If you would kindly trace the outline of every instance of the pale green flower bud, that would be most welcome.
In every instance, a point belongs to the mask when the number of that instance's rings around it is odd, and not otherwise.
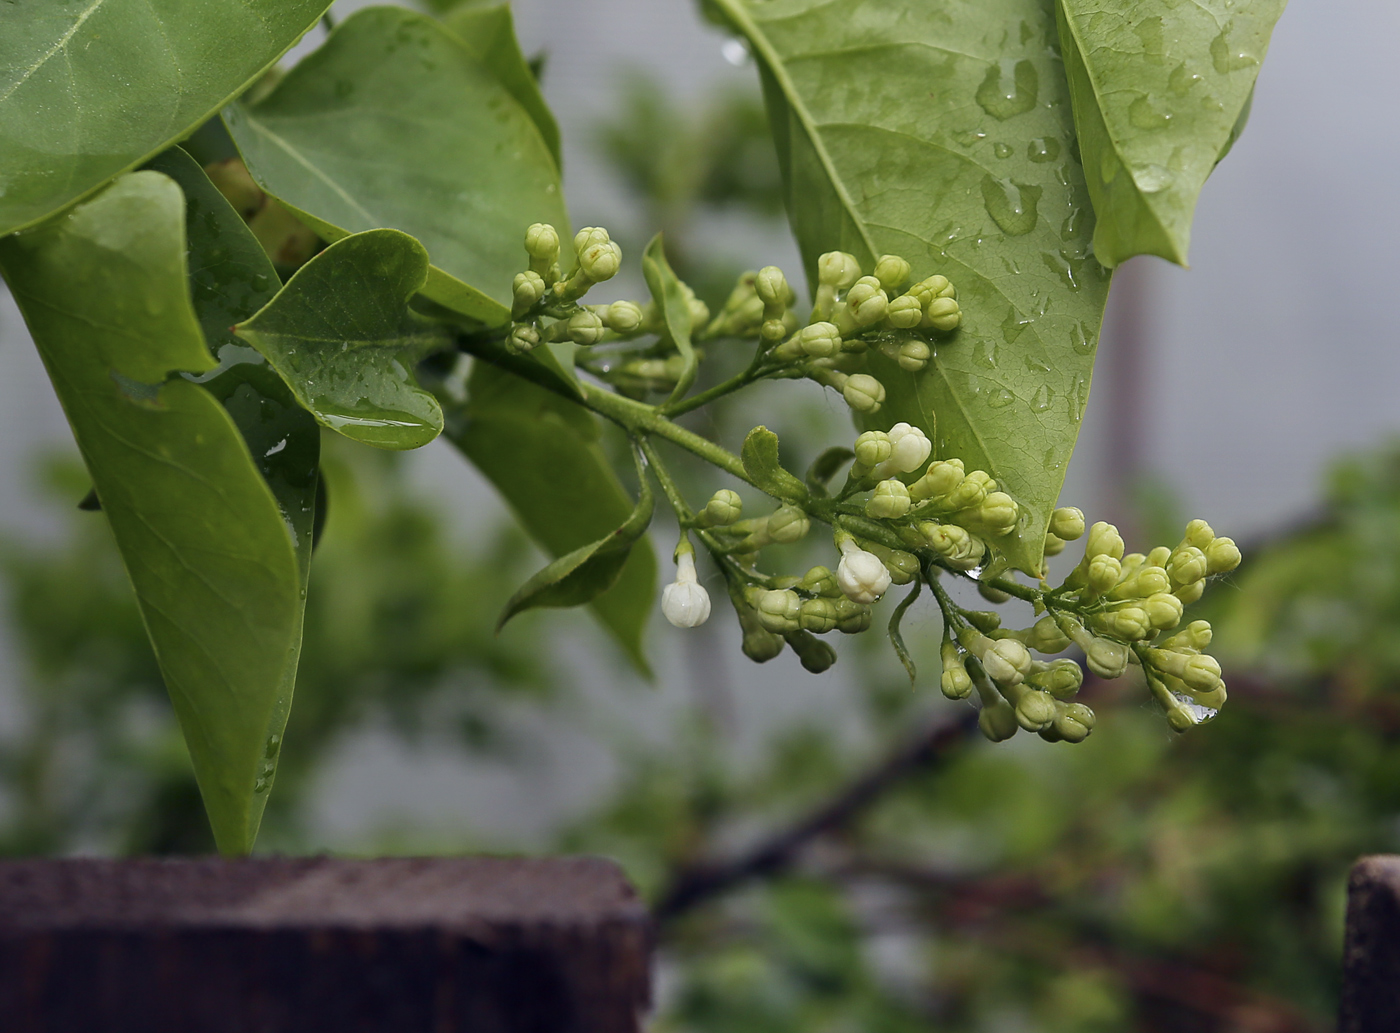
[[[1158,566],[1143,566],[1129,577],[1122,579],[1109,594],[1110,599],[1120,600],[1144,598],[1151,595],[1169,591],[1171,587],[1170,580],[1165,570]]]
[[[900,329],[912,329],[918,326],[924,315],[922,306],[917,298],[906,293],[890,301],[887,307],[886,317],[893,326]]]
[[[1011,596],[1006,592],[999,589],[987,582],[978,580],[977,589],[980,596],[988,602],[999,605],[1010,600]]]
[[[925,475],[911,485],[911,497],[920,500],[947,495],[960,485],[965,476],[964,465],[960,459],[938,460],[930,464]]]
[[[955,290],[947,278],[939,274],[935,274],[916,284],[908,290],[908,294],[917,298],[922,307],[926,307],[937,298],[950,298],[955,296]]]
[[[1060,554],[1064,551],[1066,544],[1064,540],[1051,533],[1047,533],[1044,542],[1044,555],[1047,557],[1052,557]]]
[[[785,504],[768,517],[767,534],[771,541],[778,544],[791,544],[801,540],[808,532],[810,528],[809,518],[801,508]]]
[[[786,307],[790,294],[790,288],[782,270],[775,266],[768,266],[759,271],[754,282],[754,287],[766,308],[775,308],[780,311]]]
[[[643,320],[643,313],[641,307],[633,301],[617,301],[607,306],[604,312],[600,313],[606,326],[617,333],[632,333],[641,327]]]
[[[761,324],[759,336],[763,342],[771,344],[782,340],[785,335],[789,332],[784,321],[780,319],[767,319]]]
[[[926,462],[931,452],[931,444],[922,430],[907,423],[900,422],[894,425],[888,433],[892,446],[892,452],[888,462],[890,472],[903,473],[910,473],[916,470]]]
[[[1027,682],[1061,700],[1068,700],[1073,698],[1082,686],[1083,672],[1078,664],[1067,658],[1060,658],[1027,676]]]
[[[1020,727],[1014,709],[1002,698],[989,705],[985,703],[978,716],[979,728],[987,739],[993,742],[1000,742],[1012,738]]]
[[[597,244],[605,244],[611,241],[610,235],[606,229],[599,227],[584,227],[577,232],[573,241],[575,253],[580,256],[590,247]]]
[[[1110,555],[1098,555],[1091,560],[1086,574],[1087,586],[1092,593],[1101,594],[1112,588],[1117,582],[1121,574],[1121,566],[1119,561]]]
[[[1197,619],[1180,632],[1161,643],[1161,648],[1171,651],[1181,652],[1186,651],[1202,651],[1210,645],[1213,634],[1212,628],[1208,621]]]
[[[1014,705],[1017,723],[1025,730],[1035,732],[1047,727],[1054,721],[1058,711],[1055,700],[1046,693],[1036,689],[1018,686],[1020,690]]]
[[[1001,614],[997,611],[964,611],[964,617],[972,627],[984,634],[989,635],[1001,628]]]
[[[863,277],[850,288],[845,300],[848,310],[858,327],[869,326],[884,318],[888,307],[888,298],[885,292],[879,285],[879,281],[873,277]]]
[[[869,629],[872,619],[872,613],[868,606],[860,604],[844,596],[834,601],[838,610],[838,619],[837,630],[846,634],[859,634]]]
[[[756,614],[747,607],[741,607],[738,612],[743,635],[742,647],[743,653],[756,663],[764,663],[778,656],[783,651],[784,641],[782,637],[765,629],[759,622]]]
[[[973,509],[982,505],[989,493],[996,490],[996,483],[985,471],[973,470],[962,479],[955,489],[942,498],[937,500],[943,508],[956,511]]]
[[[821,674],[833,666],[837,658],[835,651],[830,645],[817,639],[804,629],[788,633],[784,636],[788,644],[797,655],[804,669],[813,674]]]
[[[1209,574],[1207,555],[1200,549],[1193,546],[1179,546],[1170,556],[1166,565],[1167,572],[1172,582],[1178,586],[1190,585],[1200,581]]]
[[[916,373],[926,368],[931,358],[932,353],[928,345],[920,339],[911,339],[900,344],[897,351],[896,360],[901,369],[907,372]]]
[[[867,605],[876,602],[891,585],[891,574],[877,556],[860,548],[848,537],[839,542],[842,555],[836,574],[838,585],[847,598],[859,604]]]
[[[589,245],[579,256],[579,267],[582,274],[595,283],[603,282],[610,279],[617,274],[621,266],[622,254],[620,247],[615,243],[609,241]]]
[[[686,295],[686,301],[690,316],[692,327],[697,328],[703,327],[709,322],[710,314],[708,306],[696,296],[688,286],[683,284]]]
[[[844,597],[833,572],[825,566],[815,566],[808,571],[799,583],[799,587],[814,594],[827,598]]]
[[[554,227],[548,224],[537,223],[528,227],[525,239],[525,248],[530,258],[530,269],[542,277],[547,276],[552,268],[558,261],[560,253],[560,238]]]
[[[514,354],[525,354],[540,344],[540,336],[533,326],[526,324],[516,324],[512,329],[506,341],[506,349]]]
[[[867,374],[854,374],[848,378],[842,390],[843,396],[849,407],[857,412],[871,414],[877,412],[884,402],[886,394],[884,386],[875,378]]]
[[[906,515],[911,507],[911,500],[907,486],[899,480],[891,479],[879,482],[865,508],[866,515],[872,519],[898,519]]]
[[[966,670],[961,652],[953,641],[947,639],[942,645],[942,672],[940,680],[940,689],[947,698],[956,700],[965,699],[971,694],[973,684]]]
[[[1004,536],[1015,529],[1019,516],[1018,505],[1006,493],[998,491],[989,493],[982,502],[978,511],[978,522],[993,535]]]
[[[1205,520],[1196,519],[1189,522],[1186,528],[1184,537],[1181,544],[1195,547],[1204,551],[1215,538],[1213,530]]]
[[[932,549],[951,566],[969,571],[980,563],[987,547],[982,541],[960,526],[927,521],[919,524],[919,529]]]
[[[866,431],[857,438],[853,449],[857,463],[864,467],[872,469],[889,460],[893,453],[893,443],[888,434],[882,431]]]
[[[1073,743],[1082,742],[1091,732],[1096,720],[1093,710],[1083,704],[1071,703],[1061,707],[1054,720],[1052,727],[1065,741]]]
[[[752,601],[757,613],[759,622],[763,628],[776,634],[798,630],[800,623],[802,601],[793,590],[757,590]]]
[[[1182,619],[1184,608],[1182,601],[1170,593],[1163,592],[1151,595],[1143,602],[1143,608],[1146,613],[1149,624],[1154,631],[1162,631],[1176,627]]]
[[[1126,671],[1129,661],[1129,647],[1124,643],[1096,637],[1092,639],[1086,651],[1086,661],[1090,671],[1099,677],[1110,679],[1119,677]]]
[[[1175,589],[1174,594],[1186,605],[1190,605],[1200,599],[1204,592],[1206,582],[1202,580]]]
[[[1130,606],[1113,611],[1097,614],[1089,619],[1094,628],[1104,634],[1125,641],[1139,641],[1148,637],[1152,632],[1145,609],[1135,606]]]
[[[742,500],[737,493],[729,489],[720,489],[713,494],[700,515],[706,526],[728,526],[740,518],[742,511]]]
[[[816,358],[828,358],[841,351],[842,341],[840,333],[836,326],[829,322],[817,322],[803,328],[797,335],[797,343],[803,354]]]
[[[546,284],[540,275],[532,271],[526,271],[515,275],[513,283],[513,293],[512,314],[517,319],[536,305],[546,292]]]
[[[1079,508],[1069,507],[1060,507],[1053,511],[1049,525],[1049,532],[1066,541],[1076,540],[1085,533],[1085,520],[1083,512]]]
[[[927,307],[921,324],[945,332],[955,329],[961,324],[961,312],[958,302],[951,298],[935,298]]]
[[[874,271],[874,275],[883,289],[887,291],[892,291],[903,285],[909,278],[911,271],[911,264],[903,258],[893,255],[882,255],[877,261]]]
[[[818,263],[818,280],[821,285],[844,289],[854,284],[861,274],[858,260],[852,254],[841,252],[830,252],[820,256]]]
[[[1234,541],[1227,537],[1217,537],[1203,550],[1207,560],[1209,573],[1213,575],[1229,572],[1239,566],[1242,558],[1241,553]]]
[[[662,594],[662,611],[667,620],[674,626],[682,628],[692,628],[704,624],[711,613],[711,603],[707,592],[698,582],[692,550],[680,554],[677,559],[677,574],[676,581],[664,587]]]
[[[906,551],[888,548],[879,544],[867,542],[863,545],[866,550],[879,558],[889,572],[893,585],[907,585],[919,574],[921,566],[917,557]]]
[[[1158,648],[1148,651],[1148,659],[1156,669],[1176,677],[1191,691],[1201,693],[1210,693],[1221,685],[1221,669],[1214,657],[1199,653],[1182,653]]]
[[[1096,556],[1105,555],[1120,560],[1124,554],[1124,542],[1116,527],[1109,523],[1100,521],[1094,524],[1089,531],[1089,535],[1085,548],[1085,558],[1091,560]]]
[[[830,598],[819,597],[806,600],[801,604],[800,623],[804,630],[817,634],[824,634],[833,630],[837,626],[839,614],[836,606]]]
[[[1170,557],[1172,550],[1164,546],[1159,546],[1152,549],[1145,557],[1145,565],[1150,566],[1159,567],[1165,569],[1167,563]]]
[[[1061,652],[1070,645],[1070,639],[1051,616],[1047,614],[1039,619],[1032,627],[1026,643],[1030,648],[1045,654],[1053,654]]]
[[[595,313],[586,309],[582,309],[570,317],[567,324],[567,334],[569,339],[579,345],[592,345],[598,343],[604,337],[605,329],[602,319]]]

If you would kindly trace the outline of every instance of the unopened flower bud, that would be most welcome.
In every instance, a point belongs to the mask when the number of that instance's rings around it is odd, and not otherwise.
[[[1019,509],[1015,501],[1006,493],[998,491],[989,493],[982,502],[978,512],[978,521],[987,531],[996,536],[1004,536],[1015,529],[1019,516]]]
[[[1073,698],[1082,686],[1083,672],[1079,665],[1069,658],[1060,658],[1047,665],[1042,669],[1027,676],[1027,682],[1061,700],[1068,700]]]
[[[1100,677],[1110,679],[1119,677],[1126,671],[1129,661],[1129,647],[1124,643],[1096,637],[1092,641],[1086,651],[1086,661],[1090,671]]]
[[[743,631],[742,650],[752,661],[759,663],[764,663],[778,656],[783,650],[784,640],[781,636],[767,630],[759,623],[756,613],[745,606],[739,610],[740,625]]]
[[[1109,597],[1116,600],[1144,598],[1151,595],[1169,591],[1171,587],[1170,579],[1163,567],[1144,565],[1130,576],[1122,579],[1109,593]]]
[[[1170,556],[1166,565],[1167,572],[1172,582],[1177,586],[1191,585],[1202,580],[1209,573],[1207,555],[1200,549],[1193,546],[1179,546]]]
[[[1214,540],[1215,536],[1212,528],[1205,520],[1195,519],[1187,524],[1184,537],[1181,544],[1195,547],[1204,551],[1210,543]]]
[[[916,499],[922,500],[946,495],[953,491],[963,480],[965,476],[964,465],[960,459],[938,460],[930,464],[925,475],[911,486],[911,495]]]
[[[586,249],[596,244],[605,244],[611,241],[608,231],[601,227],[584,227],[576,233],[573,243],[576,255],[581,256]]]
[[[1175,589],[1173,593],[1181,600],[1184,605],[1191,605],[1200,599],[1204,592],[1206,582],[1202,580],[1188,585],[1181,586]]]
[[[805,355],[815,358],[827,358],[837,354],[841,350],[842,340],[840,332],[836,326],[829,322],[818,322],[809,325],[800,330],[797,337],[798,346]]]
[[[1003,699],[999,699],[989,705],[985,703],[978,715],[979,728],[987,739],[993,742],[1000,742],[1009,739],[1015,735],[1020,726],[1013,708]]]
[[[1060,507],[1053,511],[1049,525],[1049,532],[1066,541],[1076,540],[1084,534],[1085,528],[1085,520],[1083,512],[1077,508],[1071,507]]]
[[[600,314],[608,328],[619,333],[632,333],[641,327],[643,319],[643,313],[641,307],[633,301],[616,301],[606,307],[605,312]]]
[[[1018,685],[1031,668],[1031,657],[1023,644],[1016,639],[1005,638],[992,641],[987,649],[979,657],[988,675],[995,681],[1002,685]]]
[[[558,260],[560,253],[560,239],[554,227],[548,224],[537,223],[528,227],[525,239],[525,248],[530,258],[530,269],[542,277],[546,276]]]
[[[852,601],[865,605],[876,602],[891,586],[891,575],[877,556],[860,548],[848,537],[840,542],[842,554],[837,570],[837,582],[843,593]]]
[[[1021,686],[1014,707],[1018,724],[1027,731],[1038,731],[1049,726],[1057,716],[1058,710],[1054,698],[1037,689]]]
[[[770,265],[760,270],[754,282],[754,287],[759,297],[767,308],[785,308],[789,298],[789,285],[782,270],[778,267]]]
[[[532,271],[526,271],[516,275],[513,282],[513,294],[512,313],[517,319],[534,307],[546,292],[546,284],[540,275]]]
[[[865,508],[866,515],[872,519],[898,519],[907,514],[911,506],[911,500],[907,486],[899,480],[891,479],[879,482]]]
[[[1154,631],[1161,631],[1176,627],[1182,619],[1184,608],[1182,601],[1170,593],[1162,592],[1151,595],[1143,602],[1142,607],[1146,613],[1148,621]]]
[[[784,636],[789,645],[797,655],[804,669],[813,674],[823,673],[835,664],[837,657],[835,651],[828,643],[819,640],[806,630],[799,629]]]
[[[854,374],[847,379],[842,390],[843,397],[849,406],[855,411],[869,414],[878,411],[885,399],[885,388],[878,380],[867,374]]]
[[[953,511],[970,509],[981,506],[989,493],[996,490],[996,483],[985,471],[973,470],[964,477],[953,490],[937,501],[945,508]]]
[[[1047,533],[1044,540],[1044,556],[1051,557],[1061,554],[1064,550],[1066,545],[1065,541],[1052,533]]]
[[[926,343],[918,339],[910,339],[900,344],[895,355],[895,359],[900,368],[906,372],[915,373],[919,372],[926,368],[931,358],[931,351]]]
[[[1213,635],[1212,627],[1207,620],[1196,620],[1180,632],[1164,641],[1161,645],[1163,649],[1180,652],[1187,651],[1201,652],[1209,646]]]
[[[799,620],[802,628],[816,634],[824,634],[834,629],[838,623],[839,615],[835,602],[828,598],[819,597],[802,601]]]
[[[802,509],[789,505],[783,505],[768,517],[767,530],[768,537],[776,544],[790,544],[801,540],[807,534],[810,527],[809,519]]]
[[[893,291],[907,282],[911,272],[911,266],[909,262],[899,256],[891,255],[883,255],[877,260],[873,274],[885,291]]]
[[[568,338],[575,343],[581,345],[592,345],[598,343],[603,338],[605,330],[603,322],[596,313],[586,309],[581,309],[569,318],[567,325]]]
[[[676,581],[666,586],[662,593],[662,608],[664,616],[674,627],[693,628],[705,623],[711,613],[711,603],[707,592],[698,582],[692,552],[683,552],[678,556]]]
[[[947,698],[957,700],[967,698],[971,693],[973,684],[965,668],[961,651],[953,641],[947,639],[943,644],[941,653],[942,661],[942,673],[940,679],[940,689]]]
[[[1171,550],[1164,546],[1159,546],[1152,549],[1145,557],[1145,565],[1165,568],[1171,554]]]
[[[579,267],[584,276],[595,283],[603,282],[612,278],[620,269],[622,257],[621,248],[615,243],[608,241],[589,245],[579,256]]]
[[[859,634],[869,629],[871,623],[872,615],[870,607],[858,603],[844,596],[834,600],[838,611],[838,619],[837,630],[846,634]]]
[[[1094,524],[1090,529],[1085,548],[1085,557],[1090,560],[1097,556],[1104,555],[1121,560],[1124,554],[1124,546],[1123,539],[1114,525],[1102,521]]]
[[[1211,575],[1225,573],[1233,570],[1240,565],[1242,557],[1240,551],[1232,539],[1225,537],[1217,537],[1204,550],[1208,565],[1208,570]]]
[[[932,549],[949,565],[959,569],[969,570],[979,565],[987,547],[982,541],[961,526],[952,524],[940,524],[930,521],[919,524],[919,529]]]
[[[997,631],[1001,626],[1001,614],[996,611],[970,611],[964,611],[964,616],[971,626],[984,634],[989,635]]]
[[[945,332],[958,328],[961,321],[961,312],[958,302],[951,298],[936,298],[928,305],[921,324]]]
[[[818,279],[820,284],[841,289],[851,286],[860,277],[860,268],[857,259],[852,254],[841,252],[830,252],[820,256],[818,263]]]
[[[849,311],[857,326],[863,327],[872,325],[885,317],[889,299],[875,277],[863,277],[850,288],[845,300]]]
[[[1082,742],[1090,733],[1095,723],[1095,716],[1092,710],[1083,704],[1073,703],[1064,706],[1059,710],[1053,723],[1053,727],[1065,741],[1073,743]]]
[[[1131,606],[1098,614],[1089,619],[1093,626],[1103,634],[1124,641],[1139,641],[1148,637],[1152,631],[1146,612],[1142,607]]]
[[[793,590],[757,590],[752,601],[757,613],[759,622],[763,628],[776,634],[797,630],[799,626],[802,600]]]
[[[909,294],[905,294],[891,300],[887,305],[886,317],[893,326],[900,329],[911,329],[918,326],[923,318],[923,309],[918,299]]]
[[[729,489],[720,489],[714,493],[700,514],[705,525],[713,527],[730,525],[740,518],[742,511],[742,500],[737,493]]]
[[[1117,582],[1121,574],[1121,566],[1118,560],[1109,555],[1094,556],[1090,563],[1085,576],[1089,590],[1097,594],[1102,594],[1112,588]]]
[[[1051,616],[1047,614],[1039,619],[1032,627],[1026,643],[1030,648],[1045,654],[1053,654],[1061,652],[1069,645],[1070,639]]]
[[[935,274],[916,284],[909,289],[908,294],[917,298],[922,307],[926,307],[934,300],[938,298],[950,298],[955,296],[955,290],[947,278],[939,274]]]
[[[893,444],[888,434],[882,431],[866,431],[857,438],[853,449],[857,463],[864,467],[873,469],[890,459],[893,453]]]
[[[512,329],[506,341],[506,349],[513,354],[525,354],[540,344],[540,336],[533,326],[526,324],[516,324]]]
[[[910,473],[920,468],[927,461],[931,451],[931,443],[922,430],[907,423],[900,422],[894,425],[888,433],[892,446],[892,452],[888,462],[892,472],[903,473]]]
[[[799,587],[814,594],[827,598],[844,597],[834,575],[829,568],[820,565],[810,568],[799,583]]]
[[[1208,693],[1218,688],[1221,682],[1221,669],[1214,657],[1200,653],[1182,653],[1159,648],[1148,651],[1148,659],[1156,669],[1179,679],[1187,688],[1200,693]]]

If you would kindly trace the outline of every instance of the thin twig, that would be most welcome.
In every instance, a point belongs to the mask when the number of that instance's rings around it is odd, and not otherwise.
[[[823,835],[841,829],[872,803],[910,776],[934,769],[954,753],[976,726],[976,712],[970,710],[958,719],[938,721],[894,750],[888,756],[796,822],[766,838],[732,859],[694,862],[676,872],[653,910],[657,923],[665,924],[704,902],[752,878],[776,874],[792,864],[803,847]]]

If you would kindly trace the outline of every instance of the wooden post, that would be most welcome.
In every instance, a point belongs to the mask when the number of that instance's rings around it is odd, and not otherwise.
[[[1400,1030],[1400,856],[1373,856],[1361,858],[1352,869],[1348,885],[1348,901],[1343,961],[1344,967],[1339,1033],[1393,1033]]]
[[[531,1033],[637,1033],[649,996],[650,922],[645,910],[615,864],[597,859],[390,859],[365,861],[272,858],[240,860],[41,860],[0,862],[0,1028],[9,1033]]]

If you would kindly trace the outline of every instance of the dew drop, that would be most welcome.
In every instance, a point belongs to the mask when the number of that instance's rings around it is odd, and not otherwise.
[[[1037,163],[1044,163],[1056,160],[1059,156],[1061,148],[1060,142],[1055,137],[1043,137],[1034,139],[1029,142],[1027,155],[1030,161]]]
[[[1038,73],[1030,60],[1023,59],[1012,64],[1009,58],[990,66],[975,95],[976,101],[987,113],[1000,120],[1005,120],[1034,109],[1038,97]]]
[[[1037,390],[1032,399],[1031,404],[1031,408],[1036,412],[1045,412],[1050,408],[1053,400],[1054,394],[1053,390],[1047,385],[1042,384]]]
[[[1134,127],[1145,130],[1157,130],[1165,128],[1170,124],[1172,115],[1158,109],[1147,95],[1141,95],[1129,105],[1129,120]]]
[[[1003,408],[1011,404],[1015,401],[1015,397],[1009,389],[1002,387],[990,393],[988,401],[989,407],[995,409]]]
[[[1013,308],[1008,310],[1007,314],[1000,325],[1006,344],[1013,344],[1031,322],[1029,318],[1023,318]]]
[[[1143,193],[1158,193],[1170,187],[1174,181],[1174,174],[1164,166],[1154,164],[1137,167],[1132,171],[1133,181]]]
[[[1189,92],[1191,88],[1203,80],[1203,76],[1190,72],[1184,62],[1174,69],[1169,78],[1169,88],[1179,96],[1183,96]]]
[[[1062,222],[1060,233],[1063,240],[1073,240],[1081,237],[1085,223],[1085,215],[1086,209],[1082,207],[1077,207],[1072,209]]]
[[[1012,146],[999,142],[994,145],[994,153],[997,158],[1002,159],[1009,158],[1013,152]]]
[[[1211,42],[1210,50],[1214,67],[1217,73],[1222,75],[1256,66],[1258,62],[1258,58],[1230,42],[1229,35],[1233,28],[1233,22],[1229,22]]]
[[[983,339],[978,341],[974,353],[974,360],[987,369],[996,369],[998,362],[997,346],[992,342]]]
[[[1094,349],[1094,343],[1085,332],[1084,324],[1076,321],[1073,325],[1071,331],[1071,343],[1076,352],[1082,354],[1090,354]]]
[[[1208,111],[1221,112],[1225,109],[1223,105],[1216,97],[1210,95],[1202,96],[1200,104],[1203,109]]]
[[[987,212],[1001,229],[1010,236],[1019,236],[1029,233],[1037,224],[1037,207],[1042,191],[1040,187],[1014,183],[1009,179],[997,179],[988,174],[981,180],[981,190]]]

